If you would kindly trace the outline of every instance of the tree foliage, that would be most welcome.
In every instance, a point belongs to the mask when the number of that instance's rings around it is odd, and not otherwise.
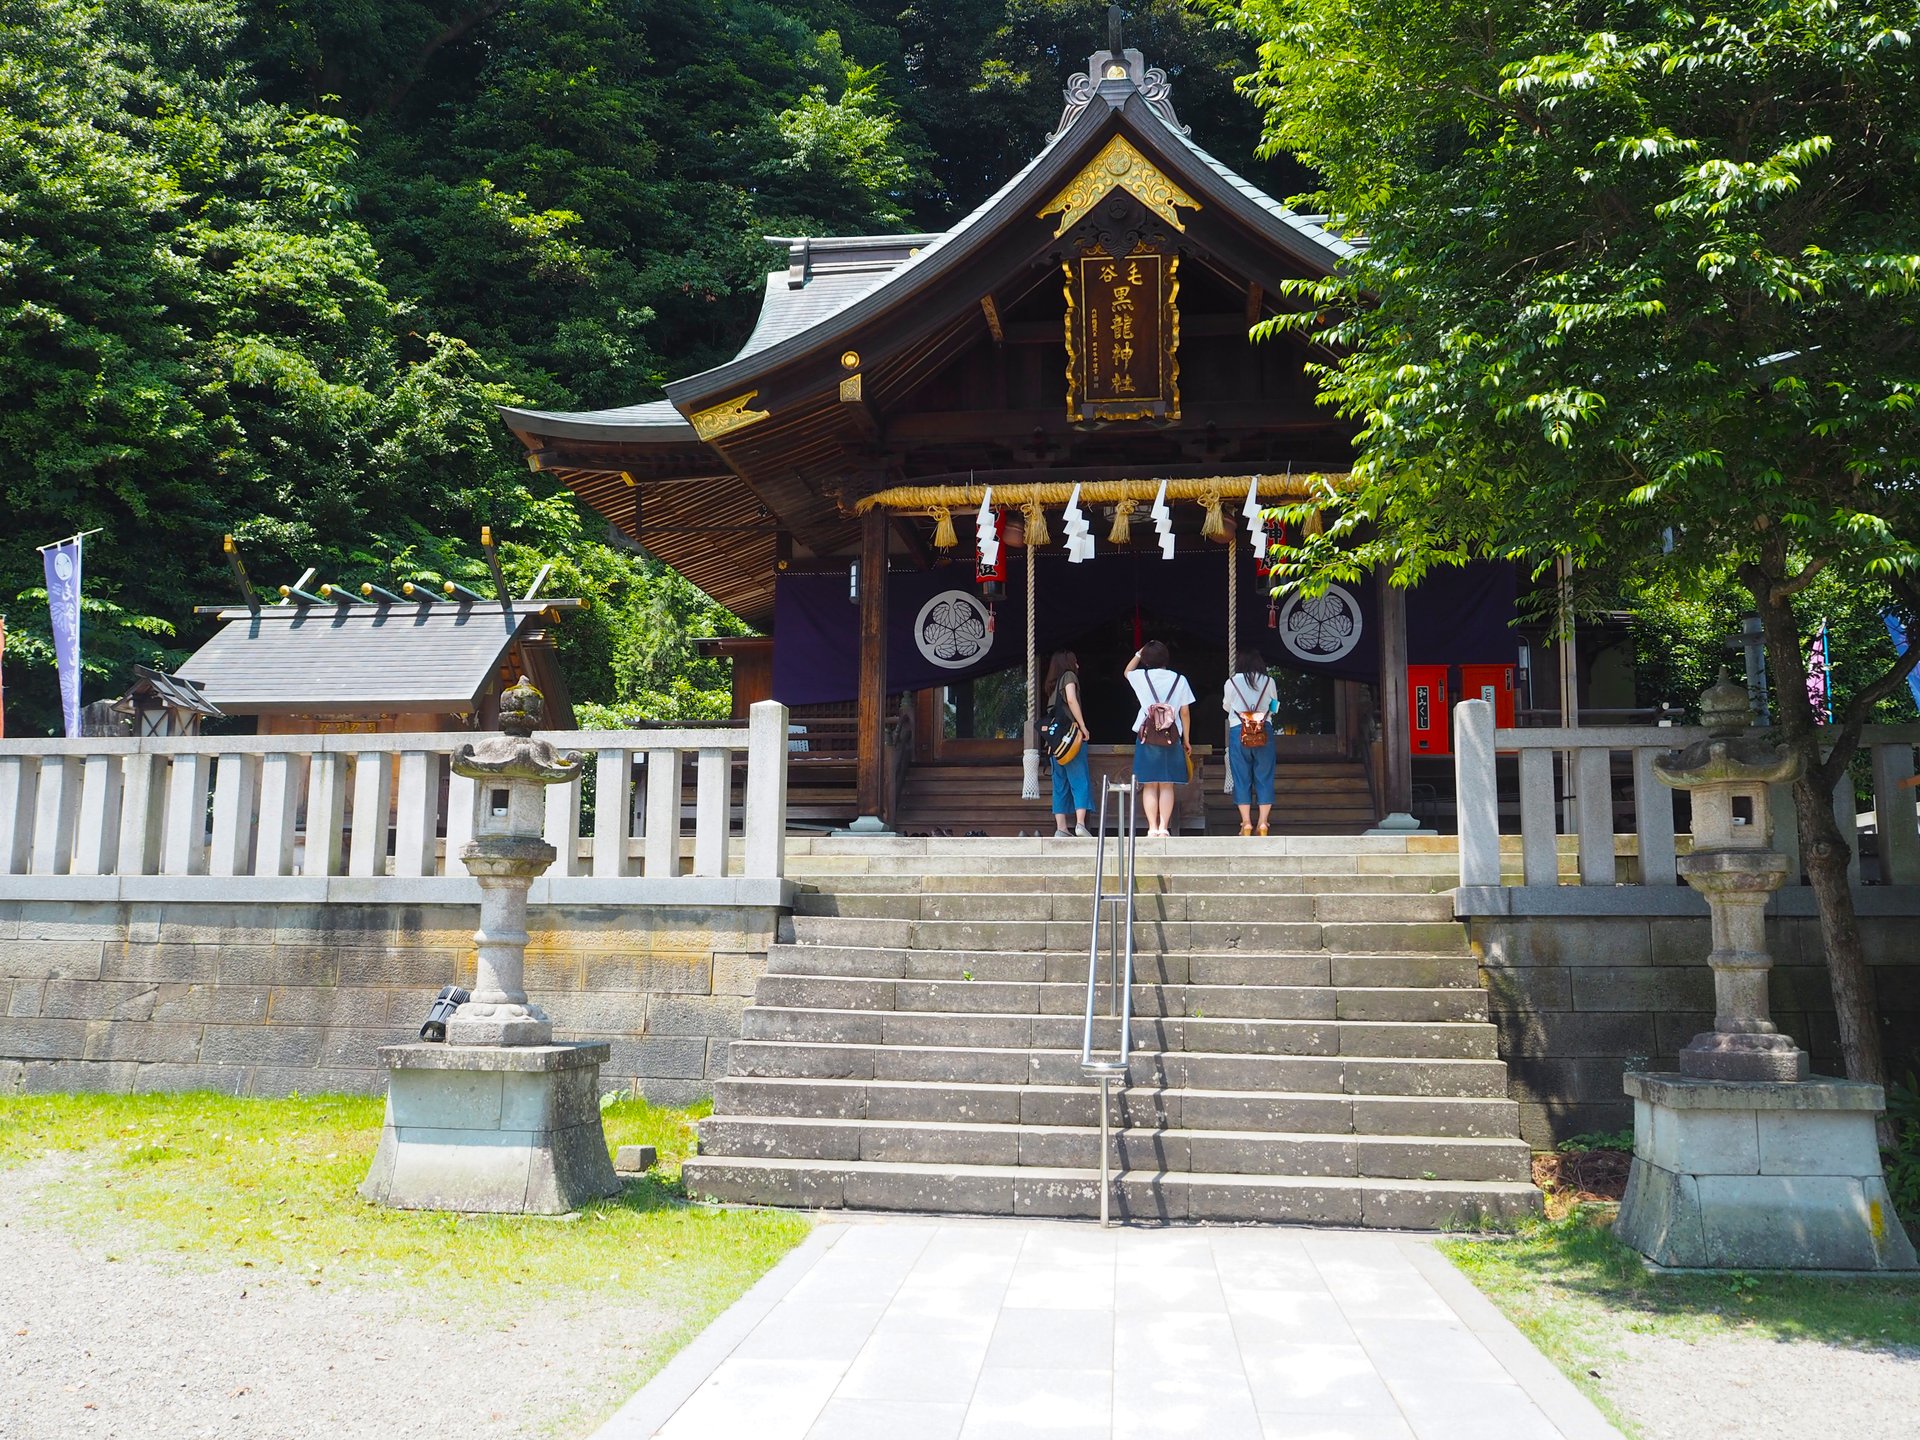
[[[1569,8],[1497,0],[1248,0],[1224,9],[1263,41],[1252,89],[1267,112],[1267,143],[1295,151],[1324,177],[1323,203],[1367,248],[1345,274],[1293,288],[1300,310],[1274,326],[1313,333],[1339,356],[1320,370],[1325,399],[1361,422],[1360,454],[1332,524],[1301,547],[1288,581],[1311,587],[1382,564],[1404,579],[1475,554],[1574,567],[1647,586],[1669,577],[1737,576],[1764,622],[1780,732],[1806,763],[1797,791],[1803,851],[1818,900],[1850,1074],[1878,1079],[1878,1046],[1846,877],[1847,848],[1824,799],[1851,762],[1863,721],[1898,688],[1920,651],[1857,682],[1823,742],[1804,688],[1810,590],[1826,574],[1849,587],[1870,580],[1911,616],[1920,609],[1920,426],[1912,413],[1920,384],[1920,193],[1912,183],[1920,141],[1920,6],[1911,0],[1750,0],[1716,11],[1615,0]]]
[[[10,620],[8,716],[15,734],[49,730],[58,719],[35,545],[88,528],[85,698],[119,692],[131,661],[175,663],[206,637],[190,606],[229,594],[219,536],[237,534],[257,582],[277,584],[316,564],[322,580],[485,579],[474,541],[482,523],[525,550],[515,574],[560,561],[554,582],[597,602],[558,631],[576,698],[651,718],[710,714],[723,705],[724,665],[694,656],[689,638],[739,626],[665,567],[612,545],[603,522],[525,467],[495,405],[589,408],[650,398],[665,380],[726,359],[751,327],[771,254],[762,236],[944,227],[1024,165],[1058,117],[1061,85],[1105,39],[1105,5],[1090,0],[571,0],[0,0],[0,433],[14,458],[0,484],[11,547],[0,554],[0,593]],[[1184,119],[1233,163],[1252,166],[1259,114],[1232,86],[1251,54],[1245,41],[1169,1],[1134,6],[1127,37],[1172,73]]]

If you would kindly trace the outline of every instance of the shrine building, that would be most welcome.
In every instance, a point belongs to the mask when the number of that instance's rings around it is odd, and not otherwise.
[[[768,275],[759,322],[733,360],[667,385],[665,399],[590,412],[503,411],[535,471],[552,474],[627,535],[762,632],[762,638],[706,642],[733,659],[735,715],[769,695],[791,707],[795,729],[790,812],[795,825],[844,825],[859,816],[909,833],[1004,834],[1050,828],[1044,799],[1021,799],[1021,753],[1031,742],[1029,700],[1055,648],[1077,653],[1097,768],[1125,770],[1135,705],[1121,669],[1143,639],[1164,639],[1195,689],[1194,734],[1205,784],[1184,786],[1180,828],[1198,830],[1223,806],[1221,687],[1238,649],[1257,648],[1279,682],[1282,782],[1275,830],[1355,833],[1412,807],[1415,757],[1444,757],[1451,700],[1491,692],[1509,725],[1516,699],[1515,576],[1506,566],[1468,566],[1405,592],[1383,584],[1336,586],[1319,599],[1271,601],[1265,560],[1284,533],[1263,508],[1331,500],[1350,462],[1354,427],[1318,404],[1308,363],[1330,357],[1297,333],[1253,343],[1250,329],[1289,307],[1288,283],[1332,274],[1356,252],[1317,217],[1293,212],[1206,153],[1178,119],[1166,74],[1127,47],[1094,52],[1041,151],[993,196],[942,234],[786,238],[786,264]]]

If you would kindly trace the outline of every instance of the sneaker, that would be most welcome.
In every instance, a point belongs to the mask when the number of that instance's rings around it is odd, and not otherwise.
[[[1085,825],[1078,825],[1074,833],[1078,838],[1093,838],[1093,832],[1088,829]]]

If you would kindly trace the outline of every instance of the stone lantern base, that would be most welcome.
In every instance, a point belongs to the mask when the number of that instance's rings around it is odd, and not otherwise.
[[[416,1043],[380,1049],[391,1075],[385,1121],[372,1169],[359,1191],[365,1199],[396,1208],[546,1215],[569,1213],[590,1201],[617,1194],[621,1187],[606,1148],[598,1104],[598,1070],[611,1053],[606,1043],[497,1046]]]
[[[1917,1268],[1915,1252],[1894,1212],[1883,1177],[1874,1124],[1885,1103],[1880,1086],[1823,1077],[1787,1083],[1721,1081],[1670,1073],[1627,1073],[1624,1087],[1635,1102],[1635,1151],[1627,1189],[1614,1229],[1616,1236],[1658,1264],[1680,1268],[1823,1270],[1912,1270]]]

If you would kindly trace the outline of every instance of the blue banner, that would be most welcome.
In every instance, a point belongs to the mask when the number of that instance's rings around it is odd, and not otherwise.
[[[80,597],[82,578],[82,541],[79,536],[42,550],[66,737],[80,737]]]
[[[1894,645],[1897,656],[1905,657],[1908,644],[1908,638],[1900,618],[1890,612],[1885,612],[1883,619]],[[1908,674],[1907,683],[1916,705],[1920,708],[1920,668]]]

